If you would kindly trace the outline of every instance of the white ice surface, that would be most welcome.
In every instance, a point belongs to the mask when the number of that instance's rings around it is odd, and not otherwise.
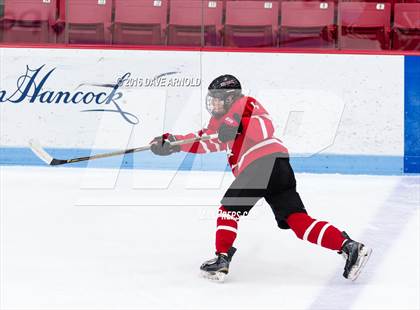
[[[315,218],[326,220],[372,247],[374,251],[365,271],[354,284],[341,277],[344,260],[333,252],[297,239],[291,231],[282,231],[277,228],[271,211],[266,203],[259,203],[248,217],[241,220],[236,245],[238,250],[232,263],[228,280],[223,284],[213,283],[199,277],[198,268],[203,261],[213,256],[215,218],[220,199],[232,179],[231,175],[212,172],[185,172],[126,170],[120,171],[117,181],[115,171],[102,169],[0,167],[0,202],[1,248],[0,291],[1,309],[333,309],[419,309],[420,272],[419,267],[419,227],[420,177],[360,176],[297,174],[298,189],[310,214]]]

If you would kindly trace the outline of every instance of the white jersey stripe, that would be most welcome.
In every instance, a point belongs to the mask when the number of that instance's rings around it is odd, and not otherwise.
[[[315,226],[319,221],[317,220],[315,220],[306,230],[304,234],[302,239],[306,241],[307,241],[310,233]]]
[[[220,152],[221,151],[220,146],[219,144],[211,140],[208,140],[208,142],[209,142],[215,146],[217,151]]]
[[[267,139],[268,137],[267,129],[264,121],[260,116],[253,116],[250,118],[256,118],[259,122],[262,132],[263,136],[263,139]]]
[[[241,166],[246,156],[250,154],[252,152],[262,147],[266,146],[270,144],[275,144],[273,143],[279,144],[283,146],[283,144],[278,140],[274,138],[270,138],[272,139],[264,140],[257,144],[256,144],[250,148],[242,155],[240,159],[237,163],[238,169]],[[237,167],[235,165],[231,167],[233,168]]]
[[[323,236],[324,236],[324,234],[327,229],[327,228],[331,226],[331,224],[327,223],[325,223],[325,224],[321,230],[318,237],[317,242],[318,245],[321,245]]]
[[[271,121],[272,121],[272,117],[268,114],[260,114],[262,115],[257,115],[257,116],[266,118],[267,119]]]
[[[201,146],[202,146],[206,153],[210,153],[210,151],[205,142],[203,141],[199,141]]]
[[[217,229],[218,230],[227,230],[232,232],[237,233],[237,229],[233,228],[233,227],[221,225],[222,226],[218,226]]]

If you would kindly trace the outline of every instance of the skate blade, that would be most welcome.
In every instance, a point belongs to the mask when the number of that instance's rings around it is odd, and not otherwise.
[[[201,276],[205,278],[216,282],[222,283],[225,281],[227,274],[222,272],[212,272],[212,273],[204,271],[201,271]]]
[[[369,259],[372,252],[372,249],[368,248],[365,246],[361,249],[359,258],[360,257],[356,263],[353,267],[349,274],[348,279],[355,281],[359,276],[362,270],[366,264]]]

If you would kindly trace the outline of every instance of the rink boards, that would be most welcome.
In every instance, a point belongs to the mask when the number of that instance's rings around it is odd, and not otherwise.
[[[359,174],[400,174],[404,172],[420,172],[420,126],[420,57],[392,55],[352,55],[228,52],[56,49],[0,48],[0,165],[43,165],[27,148],[28,139],[37,138],[56,157],[83,156],[107,150],[123,149],[146,144],[155,136],[164,132],[185,133],[201,129],[209,119],[205,106],[206,87],[215,76],[227,73],[237,76],[242,84],[245,94],[256,97],[272,115],[276,128],[276,133],[290,149],[295,169],[302,172],[354,173]],[[225,154],[220,153],[194,157],[187,154],[177,154],[171,157],[157,158],[149,152],[93,162],[89,166],[122,168],[225,170]]]

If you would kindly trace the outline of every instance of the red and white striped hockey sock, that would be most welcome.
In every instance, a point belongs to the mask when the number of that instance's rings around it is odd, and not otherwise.
[[[239,217],[236,213],[228,211],[222,205],[218,212],[217,224],[216,237],[216,253],[227,253],[229,249],[233,244],[236,238],[238,225]]]
[[[342,232],[338,229],[330,224],[324,221],[319,221],[312,218],[305,213],[293,213],[286,220],[291,229],[294,231],[298,238],[314,243],[326,248],[333,250],[340,251],[342,247],[342,245],[346,239],[342,236]]]

